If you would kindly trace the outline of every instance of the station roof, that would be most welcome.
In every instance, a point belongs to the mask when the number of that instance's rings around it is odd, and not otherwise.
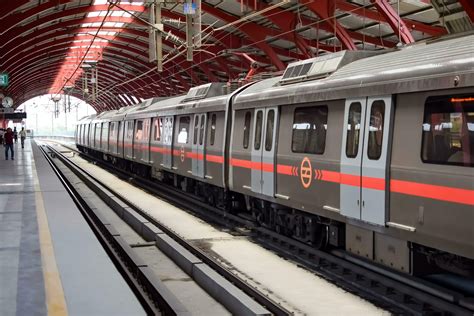
[[[10,84],[0,92],[13,98],[15,108],[32,97],[45,94],[60,95],[68,86],[71,94],[88,102],[99,112],[135,104],[147,98],[182,94],[191,87],[208,82],[224,82],[237,79],[254,67],[257,73],[281,73],[290,62],[341,50],[371,50],[388,49],[433,37],[473,30],[474,0],[224,0],[202,0],[202,46],[194,49],[192,62],[186,60],[186,21],[184,1],[162,0],[164,69],[161,73],[156,70],[156,62],[149,62],[149,14],[151,1],[89,0],[0,0],[0,72],[9,74]],[[91,100],[91,70],[86,68],[87,61],[93,61],[98,73],[97,99]],[[84,82],[85,75],[89,86],[87,91]]]

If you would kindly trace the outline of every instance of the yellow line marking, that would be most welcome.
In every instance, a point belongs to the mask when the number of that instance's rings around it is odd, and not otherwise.
[[[34,174],[35,196],[39,234],[42,265],[46,297],[46,302],[48,315],[55,316],[68,316],[67,306],[61,281],[60,276],[55,258],[54,250],[43,200],[43,196],[40,190],[40,186],[35,164],[33,163],[32,169]]]

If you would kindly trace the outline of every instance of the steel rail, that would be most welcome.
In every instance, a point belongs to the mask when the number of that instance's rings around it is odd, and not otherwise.
[[[76,205],[93,232],[114,264],[137,298],[148,315],[183,315],[184,308],[178,302],[174,301],[173,304],[169,304],[169,297],[162,293],[167,291],[157,286],[156,282],[140,269],[140,260],[131,252],[131,248],[115,231],[112,227],[103,224],[100,217],[89,206],[86,202],[55,163],[43,146],[39,146],[40,150],[66,190]],[[56,155],[61,154],[49,147],[51,155]]]
[[[88,172],[57,150],[50,147],[55,153],[58,158],[65,164],[71,166],[96,182],[124,203],[166,234],[209,266],[218,273],[271,312],[273,315],[289,315],[293,313],[258,290],[251,286],[244,280],[239,277],[223,266],[203,251],[190,243],[174,232],[162,224],[146,212],[123,196]],[[183,208],[184,198],[174,200],[177,206],[178,204]],[[191,204],[191,199],[187,199],[187,207],[196,206],[196,200]],[[237,221],[237,217],[229,215],[228,220],[232,220]],[[172,192],[167,190],[164,196],[170,197],[167,194]],[[61,145],[71,150],[75,150],[67,146]],[[199,207],[207,205],[202,203]]]
[[[88,160],[92,160],[118,176],[131,182],[181,208],[186,209],[207,219],[230,228],[236,229],[235,225],[243,226],[250,230],[250,235],[278,253],[298,262],[309,269],[334,282],[339,286],[368,300],[379,306],[397,314],[411,314],[416,315],[435,314],[439,313],[443,315],[473,315],[474,309],[468,298],[463,297],[460,293],[454,292],[418,278],[390,271],[376,264],[361,260],[344,251],[338,251],[331,253],[315,249],[305,244],[261,227],[250,221],[211,206],[200,200],[194,195],[178,190],[172,186],[145,179],[98,159],[91,155],[80,152],[76,149],[63,145],[69,149],[78,152]]]

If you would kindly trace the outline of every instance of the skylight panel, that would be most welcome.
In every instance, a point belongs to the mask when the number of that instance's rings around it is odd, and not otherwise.
[[[94,0],[93,4],[96,5],[100,5],[107,4],[108,1],[106,0]]]
[[[87,15],[87,17],[95,17],[99,16],[99,11],[95,11],[97,12],[89,12]]]

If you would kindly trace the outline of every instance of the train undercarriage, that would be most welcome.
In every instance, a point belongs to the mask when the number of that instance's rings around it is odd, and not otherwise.
[[[219,187],[212,185],[187,177],[161,170],[153,175],[151,167],[83,148],[79,149],[99,159],[112,163],[117,167],[131,172],[144,178],[151,179],[173,186],[178,189],[194,195],[199,199],[212,206],[237,215],[242,215],[247,218],[251,217],[259,225],[277,233],[301,242],[321,250],[346,249],[345,235],[346,231],[346,224],[324,217],[304,212],[257,198],[225,190]],[[448,272],[465,277],[474,278],[474,260],[414,243],[407,242],[411,256],[409,273],[418,276]]]

